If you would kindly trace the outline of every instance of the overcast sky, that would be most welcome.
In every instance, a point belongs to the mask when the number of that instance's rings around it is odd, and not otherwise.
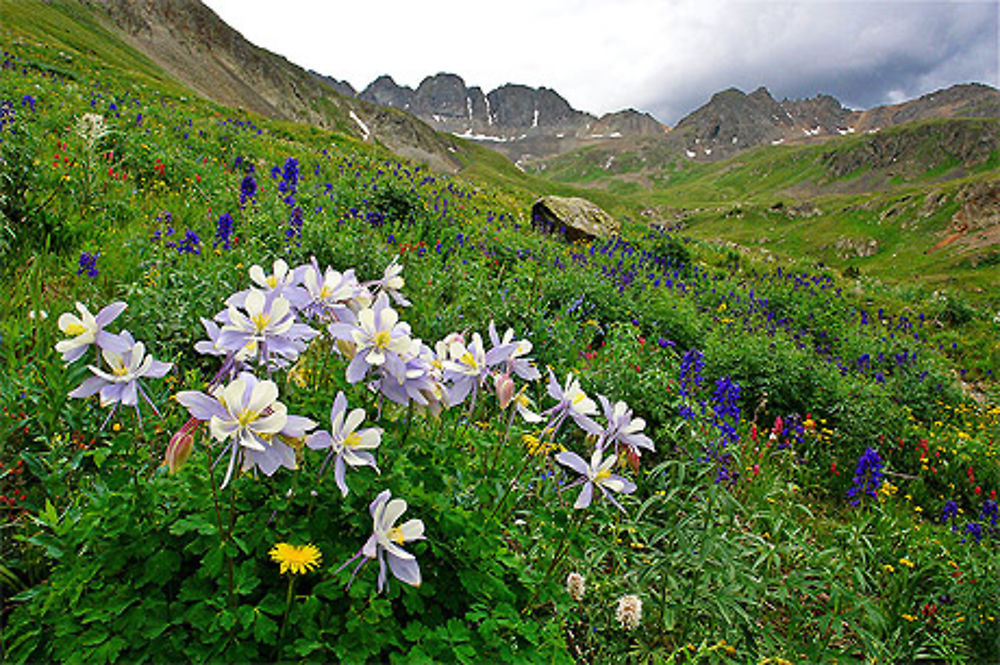
[[[390,74],[397,83],[415,88],[424,77],[440,72],[454,73],[487,92],[507,82],[553,88],[577,109],[599,114],[631,107],[649,112],[670,125],[708,100],[714,92],[733,86],[748,92],[764,84],[776,99],[831,94],[848,107],[862,108],[909,99],[952,84],[975,81],[997,86],[1000,67],[1000,1],[943,2],[916,0],[853,1],[656,0],[507,0],[484,3],[474,0],[375,0],[342,2],[330,0],[202,0],[254,44],[280,54],[299,65],[351,83],[359,92],[380,74]]]

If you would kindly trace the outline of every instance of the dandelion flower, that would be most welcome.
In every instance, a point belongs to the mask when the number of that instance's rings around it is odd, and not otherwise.
[[[280,572],[283,574],[290,571],[294,575],[310,572],[320,565],[322,557],[320,550],[312,544],[297,546],[286,543],[278,543],[268,552],[273,562],[280,563]]]

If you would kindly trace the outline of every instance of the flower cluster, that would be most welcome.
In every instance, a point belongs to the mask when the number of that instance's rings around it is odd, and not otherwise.
[[[882,486],[884,461],[874,449],[868,447],[859,459],[855,469],[852,486],[845,495],[851,499],[850,504],[857,507],[861,503],[862,495],[867,495],[876,500],[879,488]]]

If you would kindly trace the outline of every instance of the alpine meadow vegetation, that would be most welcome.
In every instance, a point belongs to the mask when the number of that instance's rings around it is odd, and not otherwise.
[[[533,224],[529,204],[546,182],[435,173],[367,141],[212,105],[130,68],[103,66],[101,54],[0,34],[0,265],[6,291],[0,317],[0,658],[5,662],[777,663],[994,662],[1000,658],[1000,490],[997,321],[960,297],[884,288],[811,262],[735,252],[730,246],[628,223],[623,236],[572,243]]]

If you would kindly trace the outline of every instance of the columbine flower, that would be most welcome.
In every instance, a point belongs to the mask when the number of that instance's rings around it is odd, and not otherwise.
[[[377,559],[380,567],[376,589],[380,592],[386,587],[387,578],[386,565],[387,558],[389,569],[396,578],[410,585],[419,586],[422,580],[418,563],[413,555],[402,549],[401,545],[409,541],[424,539],[424,523],[418,519],[412,519],[399,526],[394,524],[408,507],[404,499],[391,499],[391,490],[383,490],[370,505],[370,513],[373,519],[373,533],[363,547],[349,561],[342,565],[341,569],[359,557],[365,557],[352,572],[351,581],[363,564],[372,559]]]
[[[331,449],[323,463],[320,473],[324,470],[331,457],[335,457],[334,472],[336,484],[345,497],[349,492],[345,479],[345,463],[355,467],[367,465],[379,472],[373,454],[365,451],[377,448],[381,441],[381,430],[376,427],[355,431],[365,418],[365,410],[358,407],[345,416],[348,401],[342,392],[338,392],[331,410],[331,432],[319,431],[310,435],[305,444],[316,450],[327,448]]]
[[[400,357],[404,366],[390,369],[385,364],[380,368],[378,381],[372,382],[383,396],[399,404],[406,406],[412,403],[421,407],[429,407],[432,403],[440,401],[443,394],[439,378],[434,373],[432,364],[434,357],[432,351],[418,339],[413,339],[409,350]]]
[[[597,414],[597,404],[585,394],[580,387],[579,381],[573,377],[572,373],[568,373],[564,387],[559,385],[550,367],[549,372],[548,394],[558,403],[543,413],[552,417],[546,429],[554,433],[569,415],[582,429],[591,434],[599,435],[602,431],[599,425],[588,416]]]
[[[514,395],[513,400],[514,406],[520,416],[528,423],[536,423],[540,422],[544,419],[534,411],[535,406],[533,401],[526,393],[528,386],[525,385]]]
[[[126,347],[126,351],[120,354],[106,348],[102,350],[102,355],[110,371],[106,371],[93,365],[88,366],[94,376],[87,379],[68,395],[73,398],[85,398],[99,392],[101,406],[115,405],[108,417],[112,415],[118,403],[128,406],[134,406],[138,415],[138,398],[140,394],[150,405],[158,416],[158,409],[139,384],[139,379],[146,377],[161,378],[171,369],[171,364],[158,361],[145,354],[145,347],[143,343],[134,341],[129,331],[123,331],[118,338]]]
[[[567,576],[566,583],[567,592],[574,601],[578,602],[582,600],[585,594],[585,578],[577,572],[572,572]]]
[[[306,418],[288,415],[286,406],[277,401],[278,389],[273,381],[259,381],[251,374],[244,372],[226,387],[217,389],[212,398],[197,391],[185,391],[177,394],[178,401],[187,407],[192,416],[201,420],[208,420],[212,437],[221,442],[230,441],[213,466],[228,452],[231,458],[221,487],[227,486],[239,458],[243,472],[258,467],[268,477],[280,467],[296,469],[295,449],[278,439],[282,437],[294,439],[303,437],[316,423]]]
[[[118,336],[102,329],[123,312],[128,305],[118,300],[101,309],[96,316],[92,315],[83,303],[77,302],[76,307],[80,314],[79,318],[70,312],[62,313],[57,322],[60,330],[72,338],[58,342],[54,348],[61,354],[64,362],[73,362],[82,356],[90,345],[95,344],[102,349],[108,349],[117,353],[124,353],[128,348],[128,344]]]
[[[344,320],[342,310],[348,309],[347,303],[363,290],[354,274],[353,268],[341,273],[328,266],[325,271],[321,271],[314,256],[311,262],[296,269],[308,295],[307,303],[301,308],[303,314],[307,316],[315,315],[323,317]]]
[[[193,452],[194,439],[193,432],[203,423],[199,419],[192,417],[172,436],[166,451],[164,461],[168,468],[169,473],[173,476],[187,460]]]
[[[398,315],[388,304],[387,296],[383,293],[378,296],[373,308],[364,308],[357,313],[357,325],[346,323],[334,323],[329,326],[330,333],[335,338],[351,342],[355,344],[355,353],[347,369],[347,380],[352,383],[362,380],[371,367],[379,367],[386,363],[391,373],[398,374],[404,371],[404,363],[400,356],[408,351],[411,345],[410,327],[407,323],[399,321]]]
[[[508,328],[501,339],[498,334],[493,321],[491,320],[488,329],[488,333],[494,350],[499,347],[509,350],[507,356],[504,360],[507,366],[507,374],[513,372],[524,380],[531,381],[538,380],[542,376],[531,359],[526,357],[533,348],[531,342],[527,340],[514,341],[514,330]]]
[[[381,293],[387,293],[392,299],[394,303],[400,306],[410,306],[412,303],[406,299],[400,291],[405,286],[405,281],[402,277],[403,266],[397,263],[398,257],[394,257],[391,263],[385,269],[384,274],[382,279],[375,283]]]
[[[582,483],[583,487],[574,504],[575,509],[584,509],[590,505],[595,485],[601,490],[602,494],[623,512],[626,510],[610,495],[608,491],[627,494],[635,491],[636,485],[623,477],[612,474],[611,470],[618,459],[613,455],[603,458],[603,452],[601,448],[596,448],[593,452],[589,466],[578,454],[568,451],[559,452],[555,457],[556,461],[572,469],[584,477],[566,487],[571,487]]]
[[[470,344],[466,346],[461,339],[453,339],[448,347],[449,359],[443,362],[445,380],[451,381],[452,385],[448,390],[448,404],[454,406],[463,402],[471,391],[472,399],[470,414],[474,407],[479,387],[490,376],[490,368],[504,361],[513,349],[514,345],[510,344],[492,348],[488,353],[484,349],[482,339],[479,333],[474,333]]]
[[[641,418],[632,418],[632,411],[624,401],[618,401],[613,406],[605,396],[598,395],[608,425],[601,434],[598,445],[605,449],[609,444],[614,443],[617,450],[619,444],[625,447],[633,454],[640,455],[638,448],[644,448],[651,451],[656,450],[653,441],[641,431],[645,428],[645,421]]]
[[[256,344],[263,362],[269,362],[273,354],[293,362],[310,339],[319,333],[307,325],[295,322],[291,309],[291,301],[273,291],[270,295],[252,288],[245,298],[242,306],[245,310],[245,314],[232,302],[216,319],[224,324],[215,345],[237,354],[249,345]]]
[[[642,602],[637,596],[629,594],[620,598],[617,605],[616,614],[616,619],[621,627],[626,630],[631,631],[637,628],[641,622],[642,616]]]
[[[296,546],[285,543],[278,543],[268,552],[273,562],[280,563],[280,573],[283,574],[290,571],[294,575],[310,572],[321,564],[322,555],[319,549],[311,544]]]

